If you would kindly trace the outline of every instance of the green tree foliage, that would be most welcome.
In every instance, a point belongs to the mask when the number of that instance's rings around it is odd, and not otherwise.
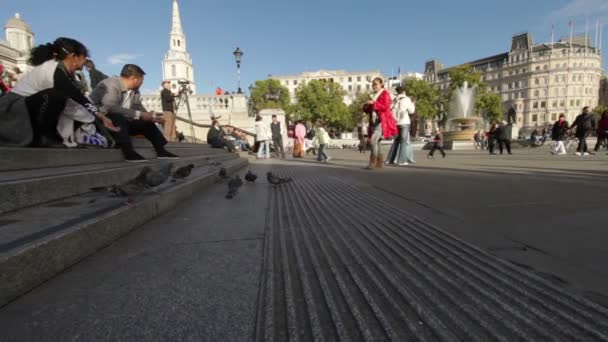
[[[368,92],[363,92],[358,94],[353,101],[348,107],[349,113],[351,117],[354,124],[361,122],[362,118],[366,115],[362,109],[364,104],[371,99],[371,94]]]
[[[260,80],[256,81],[250,96],[250,105],[254,114],[258,114],[262,109],[282,109],[289,114],[291,110],[289,91],[286,87],[281,85],[279,80],[272,79],[265,80]]]
[[[602,113],[607,110],[608,110],[608,105],[598,105],[598,106],[594,108],[592,112],[596,114],[601,117]]]
[[[338,83],[322,80],[313,80],[305,84],[301,84],[296,91],[296,96],[297,102],[294,108],[294,118],[298,120],[310,121],[314,122],[321,119],[331,126],[340,129],[352,129],[356,123],[351,116],[347,106],[343,103],[343,98],[346,93]]]
[[[487,123],[492,123],[498,120],[501,120],[503,116],[503,107],[501,98],[498,94],[481,90],[477,96],[475,102],[475,109]]]
[[[485,84],[482,83],[481,78],[481,73],[472,70],[472,68],[467,64],[462,65],[451,68],[448,72],[450,80],[448,95],[448,99],[451,99],[453,94],[455,90],[462,87],[466,80],[468,87],[472,87],[476,85],[481,90],[485,89]]]
[[[445,100],[437,87],[423,80],[414,79],[410,79],[405,81],[406,92],[408,96],[415,99],[416,111],[419,118],[423,118],[432,119],[438,116]]]

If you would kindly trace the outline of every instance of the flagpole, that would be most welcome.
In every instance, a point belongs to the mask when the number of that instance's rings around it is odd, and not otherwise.
[[[585,55],[587,51],[586,52],[588,45],[587,41],[588,39],[588,17],[586,18],[585,35]]]
[[[573,25],[572,21],[569,21],[570,32],[570,36],[569,45],[570,49],[572,48],[573,34]]]
[[[553,50],[554,46],[554,24],[552,24],[551,33],[551,47]]]
[[[596,22],[595,38],[594,43],[594,47],[597,53],[598,46],[598,42],[599,24],[599,18]]]

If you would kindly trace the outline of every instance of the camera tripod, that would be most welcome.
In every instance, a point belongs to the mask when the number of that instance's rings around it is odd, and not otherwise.
[[[191,135],[194,142],[196,142],[196,138],[195,136],[193,123],[189,101],[189,94],[192,92],[190,88],[188,83],[184,83],[180,82],[180,89],[178,95],[176,96],[177,100],[175,103],[176,109],[176,113],[180,106],[185,103],[188,115],[189,122]]]

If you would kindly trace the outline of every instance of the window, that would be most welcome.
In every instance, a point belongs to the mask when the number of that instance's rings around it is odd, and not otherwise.
[[[555,99],[552,103],[552,107],[555,108],[557,107],[558,101],[556,100]]]
[[[361,76],[357,76],[357,82],[360,82],[361,80]]]
[[[558,83],[559,83],[559,76],[556,75],[555,78],[555,82]]]
[[[348,82],[352,82],[352,77],[348,77]]]
[[[534,102],[533,107],[534,109],[538,109],[538,105],[539,103],[538,102]]]
[[[581,82],[582,82],[583,78],[582,75],[578,75],[578,81]]]
[[[561,100],[559,105],[560,107],[564,107],[565,105],[565,101],[563,100]]]
[[[537,78],[535,78],[535,85],[539,85],[539,79]]]
[[[552,122],[553,121],[556,121],[557,119],[557,113],[553,113],[551,117]]]
[[[547,70],[548,69],[548,65],[544,65],[543,68],[543,70]]]
[[[539,95],[539,90],[535,90],[534,93],[534,97],[538,97]]]
[[[179,48],[180,46],[180,42],[181,44],[180,40],[177,40],[177,44]]]
[[[580,108],[581,104],[581,100],[576,100],[576,106],[579,106]]]
[[[540,70],[540,66],[536,66],[535,70],[538,71]]]
[[[567,76],[566,75],[562,75],[562,78],[561,79],[563,83],[566,83],[567,81]]]
[[[361,89],[361,85],[357,85],[357,91],[360,91]]]
[[[521,99],[526,98],[526,94],[525,96],[526,93],[522,91],[520,95],[520,97],[523,98]]]
[[[293,80],[293,85],[297,85],[298,81],[297,80]]]
[[[546,101],[542,101],[540,107],[541,108],[546,108]]]
[[[521,73],[525,73],[526,72],[526,68],[522,68],[521,71]]]
[[[532,122],[537,122],[538,120],[538,116],[537,114],[533,114],[532,117]]]
[[[176,77],[176,65],[171,65],[171,71],[172,77]]]
[[[570,106],[573,107],[574,105],[574,100],[570,100]]]
[[[349,91],[352,91],[353,88],[352,85],[349,85],[348,88]]]
[[[369,84],[366,84],[366,90],[370,90],[370,88],[371,88]]]

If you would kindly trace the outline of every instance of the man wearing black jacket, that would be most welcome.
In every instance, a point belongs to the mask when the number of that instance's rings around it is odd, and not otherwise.
[[[512,124],[507,124],[507,122],[503,121],[502,123],[499,127],[497,131],[497,138],[499,147],[499,151],[502,156],[503,153],[503,145],[505,146],[508,154],[511,155],[511,144]]]
[[[163,113],[164,123],[164,135],[168,142],[175,142],[177,135],[175,123],[176,118],[175,111],[175,103],[174,96],[170,89],[171,85],[170,82],[165,80],[162,84],[163,88],[161,92],[161,101]]]
[[[595,119],[591,113],[589,113],[590,109],[588,106],[584,106],[582,114],[578,115],[573,123],[570,127],[570,129],[577,127],[575,135],[579,140],[579,142],[577,150],[576,155],[582,156],[586,156],[590,154],[587,148],[586,137],[596,130],[596,123]]]

